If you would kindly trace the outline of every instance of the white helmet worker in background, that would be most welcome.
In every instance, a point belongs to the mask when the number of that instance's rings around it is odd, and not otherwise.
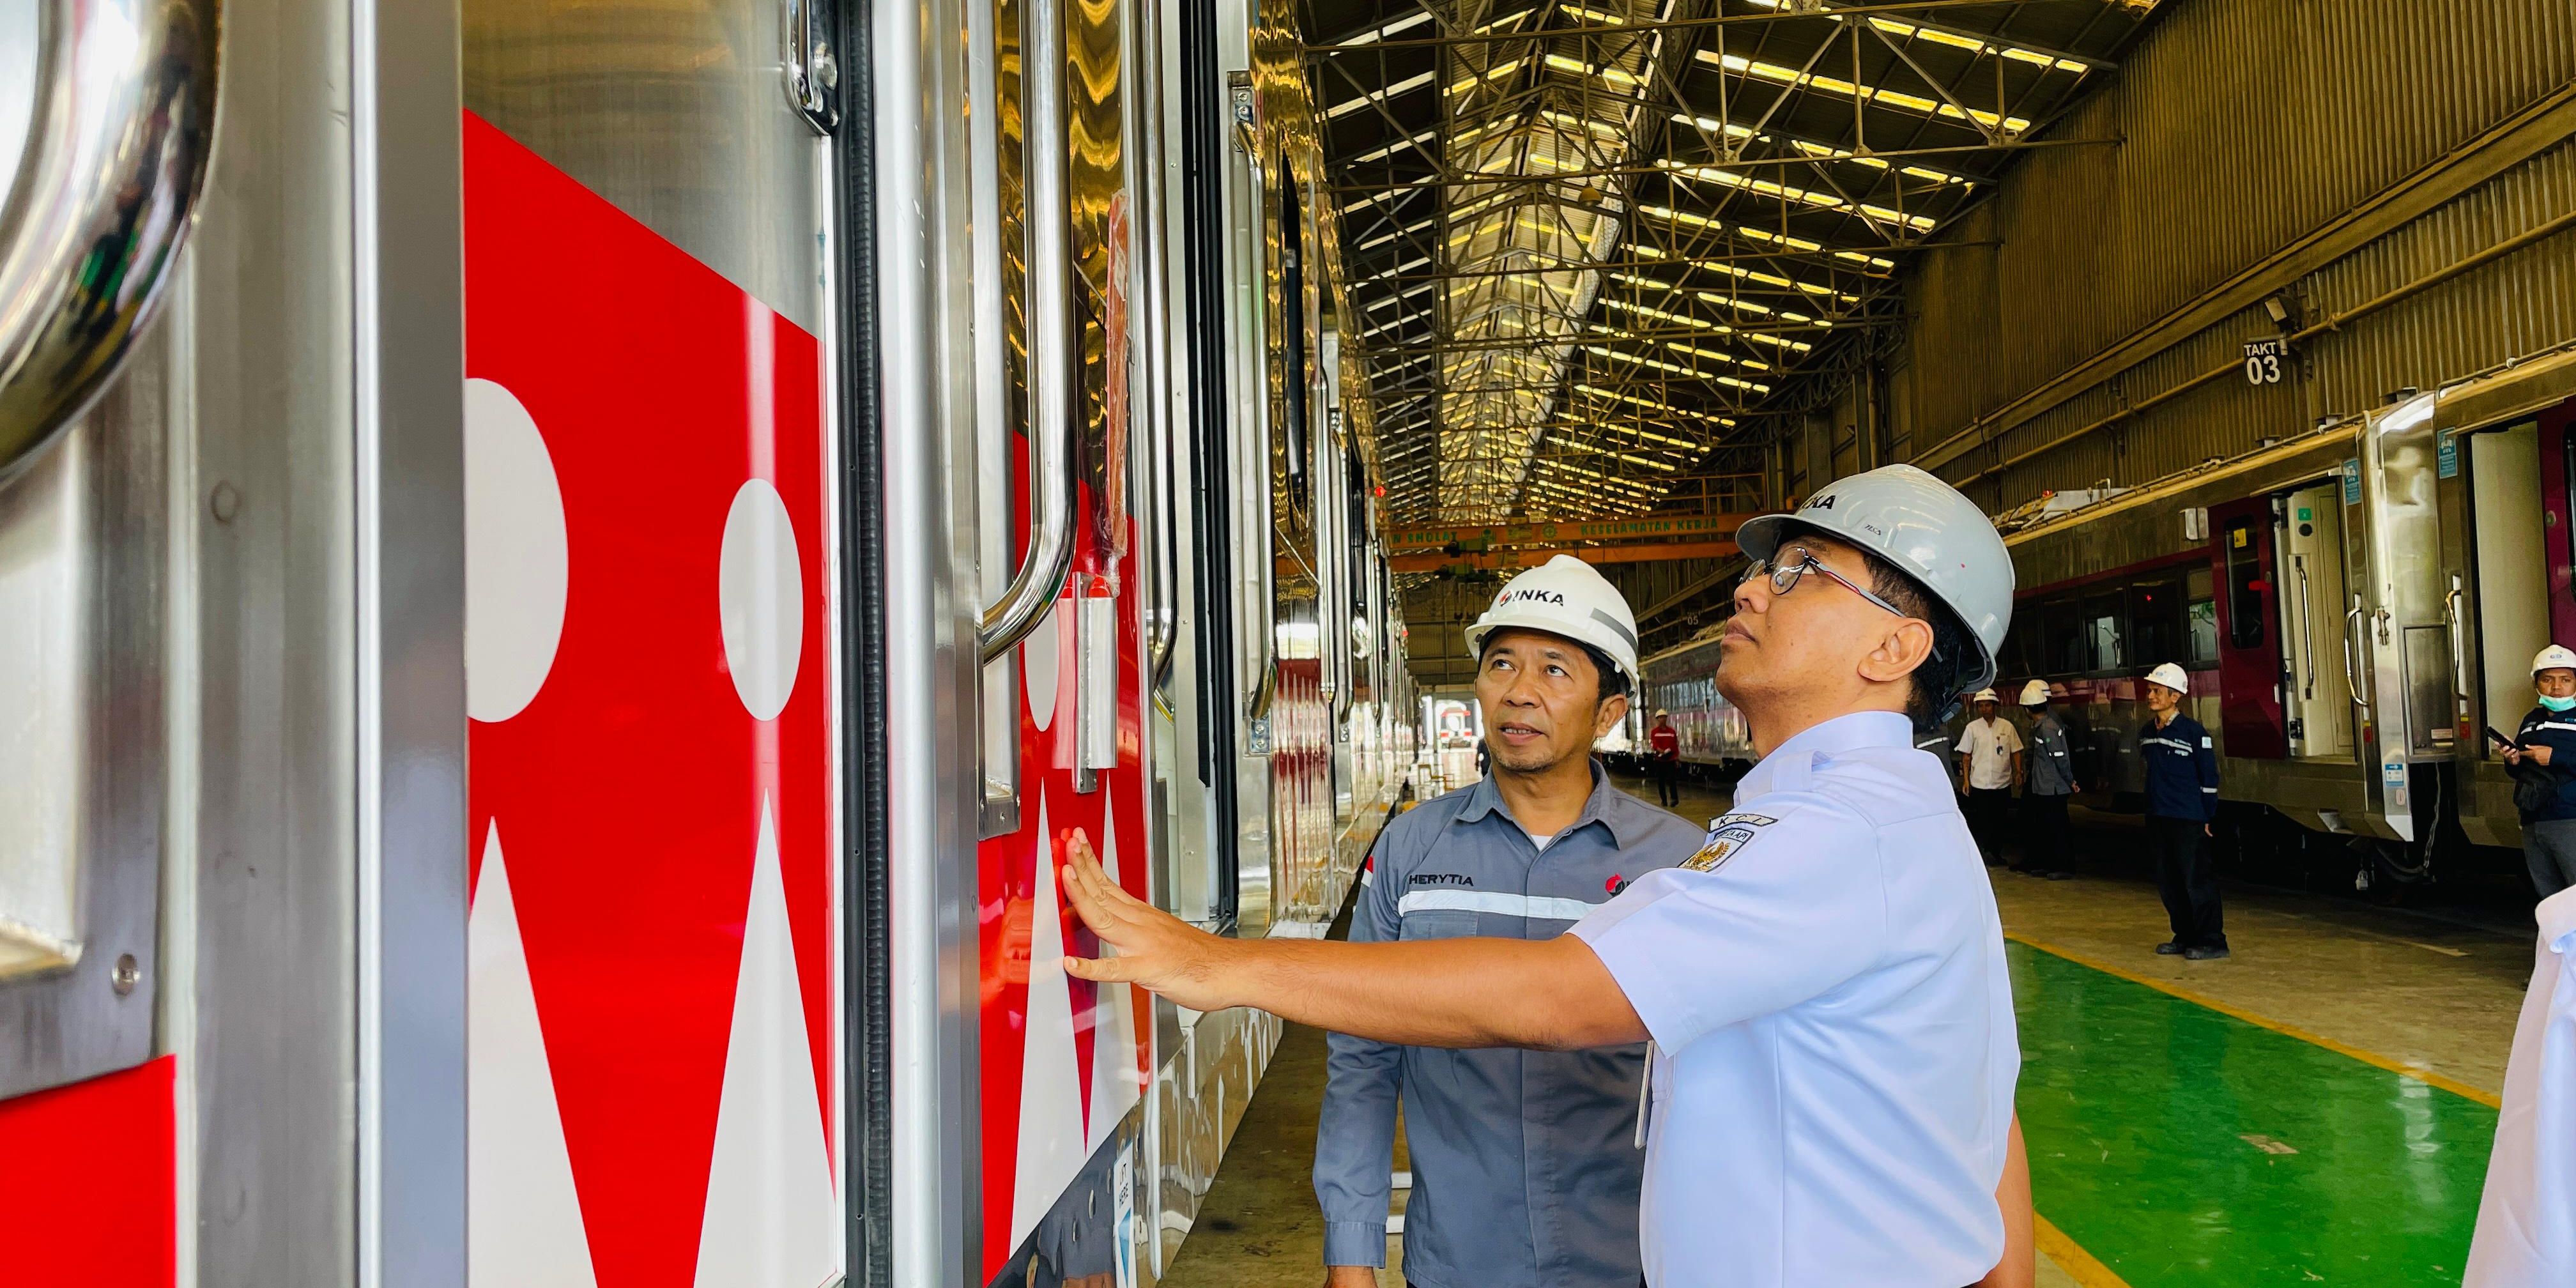
[[[2530,666],[2537,704],[2524,718],[2512,747],[2500,752],[2517,779],[2517,797],[2537,796],[2541,777],[2546,774],[2554,791],[2542,808],[2521,811],[2527,863],[2536,892],[2543,900],[2576,883],[2576,652],[2554,643],[2537,652]],[[2525,778],[2534,784],[2527,792],[2520,785]]]
[[[1142,984],[1198,1011],[1250,1005],[1335,1032],[1428,1047],[1596,1048],[1653,1039],[1640,1241],[1651,1287],[1803,1288],[1820,1284],[1955,1288],[2001,1273],[2020,1283],[2033,1274],[2027,1175],[2011,1110],[2020,1057],[1995,897],[1939,761],[1913,749],[1913,727],[1989,681],[2010,614],[2013,573],[2000,539],[1978,507],[1927,473],[1900,465],[1833,482],[1794,513],[1750,520],[1737,536],[1751,562],[1723,636],[1717,685],[1744,716],[1762,760],[1737,783],[1732,811],[1711,821],[1703,845],[1678,866],[1646,873],[1555,937],[1443,937],[1370,944],[1218,938],[1131,897],[1103,874],[1083,837],[1068,846],[1065,891],[1113,956],[1065,961],[1077,978]]]
[[[2023,780],[2025,743],[2016,725],[1999,715],[2000,696],[1992,687],[1980,688],[1970,699],[1971,716],[1955,745],[1959,793],[1964,801],[1964,814],[1989,867],[2003,861],[2013,793]]]
[[[2071,852],[2067,813],[2072,795],[2078,790],[2068,730],[2064,721],[2048,707],[2053,697],[2064,697],[2064,688],[2035,679],[2026,683],[2018,697],[2033,719],[2024,736],[2026,745],[2024,788],[2021,800],[2023,844],[2013,870],[2052,880],[2066,879],[2070,874],[2060,865]]]
[[[2210,843],[2219,800],[2220,778],[2214,740],[2206,729],[2181,709],[2191,683],[2181,666],[2167,661],[2151,669],[2142,688],[2151,719],[2138,731],[2138,748],[2145,775],[2146,831],[2157,862],[2160,892],[2174,937],[2156,947],[2156,952],[2197,961],[2227,958],[2229,951]]]
[[[2034,679],[2025,684],[2019,696],[2019,704],[2025,707],[2044,707],[2053,696],[2051,687],[2047,682]]]

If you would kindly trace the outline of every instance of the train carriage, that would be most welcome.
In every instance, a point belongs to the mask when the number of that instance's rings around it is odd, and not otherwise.
[[[1383,543],[1374,434],[1362,399],[1306,93],[1285,11],[1028,0],[398,7],[361,0],[49,0],[0,19],[0,63],[38,91],[21,186],[0,214],[0,970],[0,1226],[12,1281],[573,1285],[1152,1282],[1189,1225],[1278,1030],[1261,1014],[1202,1015],[1067,977],[1061,959],[1094,948],[1054,889],[1063,844],[1080,827],[1129,890],[1229,934],[1321,935],[1411,770],[1416,709]]]

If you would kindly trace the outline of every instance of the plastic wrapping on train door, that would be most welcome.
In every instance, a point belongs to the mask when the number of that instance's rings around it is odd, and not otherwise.
[[[1098,771],[1115,768],[1118,762],[1117,710],[1119,678],[1119,656],[1117,632],[1118,597],[1114,578],[1100,574],[1076,574],[1078,676],[1076,734],[1078,746],[1078,791],[1087,792],[1098,790]]]

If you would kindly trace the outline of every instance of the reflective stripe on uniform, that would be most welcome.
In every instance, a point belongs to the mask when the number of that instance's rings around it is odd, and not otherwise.
[[[1508,892],[1453,889],[1412,890],[1401,897],[1398,906],[1399,917],[1421,911],[1443,910],[1493,913],[1505,915],[1579,921],[1598,905],[1574,898],[1534,896]]]

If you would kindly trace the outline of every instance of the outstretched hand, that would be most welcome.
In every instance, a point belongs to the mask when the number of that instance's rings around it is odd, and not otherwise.
[[[1067,843],[1062,885],[1075,911],[1113,954],[1093,959],[1066,957],[1064,965],[1068,975],[1098,982],[1128,982],[1162,994],[1181,1006],[1204,1011],[1240,1004],[1241,999],[1230,995],[1228,958],[1239,955],[1243,945],[1204,932],[1132,896],[1104,874],[1084,831],[1076,829]]]

